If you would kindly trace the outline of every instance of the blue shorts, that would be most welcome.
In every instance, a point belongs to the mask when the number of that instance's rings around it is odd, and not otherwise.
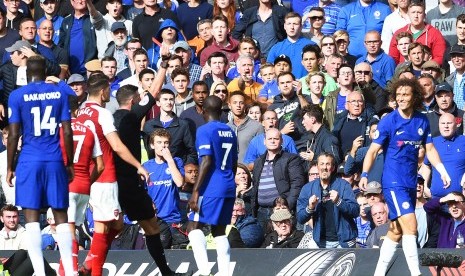
[[[416,200],[416,188],[396,187],[391,188],[383,188],[383,194],[387,205],[389,210],[389,220],[396,220],[398,217],[415,212]]]
[[[227,225],[231,223],[232,212],[234,206],[235,198],[226,198],[206,197],[200,196],[198,202],[199,212],[189,212],[188,217],[190,221],[200,222],[205,224],[216,225]]]
[[[63,162],[45,162],[19,162],[16,168],[16,205],[28,209],[38,210],[42,208],[50,207],[54,209],[66,209],[69,205],[69,190],[68,175]]]

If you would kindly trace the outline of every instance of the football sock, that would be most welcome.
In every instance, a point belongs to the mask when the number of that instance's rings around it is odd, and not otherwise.
[[[109,234],[99,233],[94,233],[92,242],[91,246],[92,258],[92,276],[100,276],[102,275],[103,265],[105,261],[108,252],[109,246],[107,242],[107,235]]]
[[[28,248],[28,253],[32,263],[34,270],[36,276],[45,276],[45,272],[43,256],[42,247],[42,242],[40,226],[39,222],[33,222],[29,223],[26,223],[25,226],[27,234]]]
[[[419,267],[419,263],[417,245],[417,237],[414,235],[403,235],[402,238],[402,248],[409,268],[411,275],[415,275],[416,276],[421,275],[421,273]]]
[[[230,247],[229,242],[226,236],[224,235],[220,236],[214,237],[215,243],[216,241],[217,260],[219,275],[224,276],[229,276],[230,253]]]
[[[206,246],[206,240],[205,236],[201,230],[200,229],[196,229],[191,231],[188,235],[190,243],[191,244],[194,256],[199,272],[199,274],[204,275],[208,275],[210,274],[210,270],[208,262],[208,258]]]
[[[62,262],[66,276],[70,275],[71,276],[73,275],[73,271],[72,250],[72,238],[70,230],[68,223],[63,223],[56,226],[56,241],[58,245]]]
[[[388,266],[393,257],[395,253],[398,242],[396,242],[392,241],[389,237],[385,236],[385,237],[380,250],[380,254],[374,275],[375,276],[385,276]]]

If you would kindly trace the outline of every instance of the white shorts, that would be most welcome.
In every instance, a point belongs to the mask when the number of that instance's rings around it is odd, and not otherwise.
[[[68,215],[68,222],[73,223],[77,226],[79,226],[83,224],[85,216],[86,208],[89,201],[89,195],[76,193],[72,192],[69,192],[69,205],[67,213]]]
[[[104,183],[96,182],[92,184],[91,189],[89,203],[93,209],[93,217],[94,221],[104,222],[109,221],[118,220],[121,212],[121,208],[118,199],[118,187],[117,182],[109,183]]]

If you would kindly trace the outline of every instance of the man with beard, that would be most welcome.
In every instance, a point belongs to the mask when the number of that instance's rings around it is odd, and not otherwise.
[[[115,58],[117,62],[117,67],[116,74],[117,74],[124,69],[127,61],[127,57],[124,51],[124,46],[126,45],[128,34],[127,28],[123,22],[114,22],[111,27],[111,33],[113,40],[109,43],[107,48],[105,51],[104,56],[111,56]]]
[[[319,178],[305,185],[301,191],[297,203],[297,219],[299,223],[304,224],[313,218],[313,238],[320,248],[354,248],[356,244],[357,232],[357,227],[354,219],[359,216],[360,210],[349,182],[335,176],[336,165],[334,156],[328,153],[321,153],[317,160],[317,166],[319,173]]]

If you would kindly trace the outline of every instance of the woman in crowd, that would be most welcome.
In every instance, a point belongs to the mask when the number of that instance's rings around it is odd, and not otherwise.
[[[332,35],[335,40],[337,48],[337,52],[343,56],[352,69],[356,66],[355,65],[357,58],[354,56],[349,54],[348,51],[348,46],[350,42],[348,33],[344,30],[338,30]]]
[[[335,53],[336,53],[336,43],[334,38],[332,37],[334,36],[326,35],[321,39],[320,44],[321,52],[323,55],[323,62],[322,66],[324,67],[329,56]]]
[[[243,199],[245,204],[245,208],[248,214],[252,214],[251,205],[251,194],[250,192],[252,188],[252,179],[250,170],[244,164],[240,163],[237,166],[237,168],[235,177],[236,189],[236,197],[239,198]]]
[[[235,1],[231,0],[216,0],[214,1],[213,12],[213,16],[218,16],[221,12],[228,20],[228,24],[229,28],[232,32],[236,23],[240,20],[241,14],[238,10],[237,12],[236,9]]]
[[[250,118],[259,122],[261,122],[261,117],[263,113],[262,107],[259,102],[254,102],[252,103],[246,107],[246,112],[247,114]]]

